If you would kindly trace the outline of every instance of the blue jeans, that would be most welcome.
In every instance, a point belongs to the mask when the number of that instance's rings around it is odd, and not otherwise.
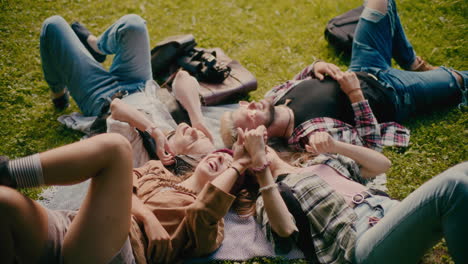
[[[392,57],[404,69],[409,69],[416,57],[415,51],[406,36],[401,24],[394,0],[388,0],[387,14],[365,7],[356,29],[352,50],[352,56],[349,71],[363,71],[375,75],[383,85],[394,91],[394,98],[392,98],[396,108],[396,121],[404,121],[414,114],[427,113],[434,109],[454,105],[460,102],[462,95],[462,91],[468,92],[468,71],[457,71],[464,80],[464,88],[459,85],[454,74],[450,69],[443,67],[427,72],[414,72],[395,69],[390,66]]]
[[[466,247],[468,240],[468,161],[449,169],[425,183],[401,202],[391,200],[387,197],[375,196],[366,199],[366,201],[355,208],[358,218],[356,223],[357,239],[355,249],[355,263],[417,263],[427,250],[444,237],[447,242],[450,253],[456,263],[468,263],[468,251]],[[383,217],[374,227],[370,228],[368,221],[370,216]]]
[[[137,15],[126,15],[121,18],[104,32],[98,39],[98,49],[105,54],[115,54],[113,62],[109,70],[104,69],[91,55],[80,41],[66,21],[61,16],[54,16],[47,19],[43,24],[40,39],[40,51],[45,79],[54,93],[61,93],[66,87],[83,113],[88,116],[98,115],[101,110],[103,103],[118,91],[126,91],[130,93],[143,89],[146,81],[152,79],[150,59],[149,39],[145,21]]]

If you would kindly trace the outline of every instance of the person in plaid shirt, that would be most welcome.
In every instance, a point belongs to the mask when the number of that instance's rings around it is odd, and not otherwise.
[[[357,263],[417,263],[422,256],[441,239],[445,237],[451,255],[456,263],[465,263],[468,258],[466,247],[466,239],[468,235],[468,227],[465,223],[468,216],[468,161],[455,166],[428,181],[402,201],[393,200],[384,192],[367,188],[362,182],[388,170],[391,164],[390,160],[383,155],[371,149],[334,140],[327,132],[319,132],[312,135],[310,145],[319,156],[309,159],[305,167],[295,167],[278,156],[276,152],[265,145],[265,126],[260,126],[255,129],[244,131],[238,128],[239,137],[236,143],[242,142],[251,159],[250,170],[255,173],[259,197],[256,201],[256,220],[278,254],[285,254],[295,246],[301,249],[311,263]],[[297,205],[290,203],[285,195],[288,188]]]
[[[461,100],[463,105],[468,105],[468,73],[464,71],[457,71],[449,68],[432,66],[416,55],[404,32],[397,13],[395,1],[386,1],[380,0],[372,8],[364,10],[362,16],[365,23],[359,23],[356,29],[351,61],[349,68],[352,73],[344,73],[334,64],[318,61],[308,66],[291,80],[274,88],[265,95],[265,99],[258,102],[240,102],[240,108],[231,113],[225,113],[222,120],[222,133],[225,144],[231,145],[235,136],[235,127],[252,128],[262,125],[267,126],[269,137],[279,137],[287,139],[290,144],[298,148],[307,150],[308,137],[314,133],[332,128],[332,136],[336,139],[369,147],[378,150],[385,146],[406,146],[409,138],[408,131],[396,124],[387,122],[402,122],[415,115],[458,104]],[[369,105],[374,112],[376,118],[363,118],[360,114],[368,112]],[[404,70],[391,68],[392,57]],[[362,127],[364,119],[366,127]],[[378,7],[381,11],[374,12]]]
[[[230,147],[236,136],[234,128],[238,127],[251,129],[261,125],[267,126],[268,137],[281,137],[288,140],[288,144],[298,150],[314,151],[309,144],[310,136],[316,132],[326,131],[336,139],[341,141],[367,147],[379,151],[385,146],[407,146],[409,142],[409,130],[394,122],[379,123],[364,95],[362,82],[354,72],[342,72],[336,67],[334,74],[336,80],[339,85],[339,91],[330,87],[324,86],[330,96],[314,95],[314,89],[310,89],[312,94],[305,96],[300,94],[286,99],[284,95],[299,85],[301,80],[310,79],[310,75],[313,71],[317,75],[322,74],[336,66],[323,62],[316,62],[298,75],[295,79],[273,89],[266,95],[267,99],[256,102],[240,102],[240,107],[233,112],[225,113],[221,121],[221,132],[224,143]],[[372,92],[368,85],[364,85],[374,105],[379,105],[375,97],[385,98],[377,92]],[[392,120],[392,110],[381,110],[381,120]],[[354,118],[350,117],[347,113],[354,113]],[[332,84],[333,80],[328,80],[327,85]],[[291,105],[296,101],[300,101],[298,105]],[[334,101],[333,98],[340,98]],[[322,86],[317,90],[322,90]]]

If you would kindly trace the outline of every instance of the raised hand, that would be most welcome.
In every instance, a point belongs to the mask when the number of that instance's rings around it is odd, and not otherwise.
[[[265,126],[262,125],[254,129],[244,132],[244,146],[250,156],[252,160],[252,166],[254,168],[263,166],[267,162],[266,155],[266,148],[265,141],[267,132]]]
[[[342,72],[340,71],[337,75],[336,79],[340,85],[341,90],[346,94],[349,96],[352,92],[361,90],[361,88],[359,80],[354,72]]]
[[[309,152],[317,155],[323,153],[335,153],[336,143],[336,142],[328,133],[324,132],[317,132],[310,135],[309,136],[309,142],[305,147],[307,152]]]
[[[317,62],[316,62],[313,67],[315,77],[319,79],[319,80],[323,80],[326,74],[327,75],[328,75],[334,79],[336,79],[336,76],[338,72],[341,72],[341,70],[335,65],[334,64],[321,61]]]
[[[148,239],[147,258],[150,262],[159,263],[166,262],[164,261],[168,258],[167,254],[172,250],[172,245],[170,236],[153,214],[152,217],[146,217],[143,222],[146,235]]]
[[[164,165],[170,165],[174,163],[175,162],[173,152],[170,147],[168,143],[167,139],[163,132],[159,129],[158,128],[154,128],[151,132],[151,136],[155,139],[157,150],[156,148],[156,153],[160,160]]]
[[[233,148],[234,153],[233,158],[235,162],[237,162],[244,167],[248,167],[249,166],[251,162],[251,158],[249,154],[246,150],[244,146],[244,133],[242,129],[241,128],[237,128],[238,134],[237,141],[234,143]]]

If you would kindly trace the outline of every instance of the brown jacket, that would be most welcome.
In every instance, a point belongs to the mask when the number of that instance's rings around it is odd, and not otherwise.
[[[201,256],[211,253],[219,247],[223,239],[223,231],[224,225],[223,218],[229,209],[235,197],[222,191],[211,184],[207,184],[198,195],[191,191],[175,184],[182,182],[180,178],[167,171],[159,161],[150,161],[142,167],[134,170],[134,192],[141,200],[156,216],[171,237],[172,251],[168,252],[166,263],[181,262],[184,258]],[[137,222],[133,216],[130,232],[130,238],[135,258],[138,263],[147,263],[146,252],[148,244],[143,225]]]

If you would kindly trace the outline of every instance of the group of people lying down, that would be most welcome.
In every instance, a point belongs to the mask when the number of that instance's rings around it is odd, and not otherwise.
[[[314,62],[289,81],[273,88],[258,102],[240,102],[237,109],[222,116],[220,131],[210,131],[205,123],[198,97],[198,81],[182,70],[173,81],[173,94],[188,112],[191,125],[184,123],[176,125],[163,106],[154,108],[156,83],[152,80],[149,39],[145,21],[137,15],[125,15],[97,38],[79,23],[69,24],[57,15],[44,21],[40,38],[40,51],[45,79],[51,88],[54,105],[60,109],[67,108],[70,94],[85,116],[101,115],[102,107],[117,94],[124,95],[111,101],[107,133],[31,156],[11,160],[0,155],[0,257],[4,262],[45,263],[172,263],[213,253],[223,242],[223,218],[230,209],[241,215],[253,215],[276,252],[288,252],[295,245],[302,249],[307,258],[318,263],[417,263],[423,254],[443,237],[446,241],[450,253],[456,263],[466,263],[468,252],[465,248],[468,235],[468,163],[459,164],[431,179],[402,201],[393,200],[383,192],[365,187],[366,182],[389,169],[391,162],[380,152],[384,146],[408,146],[409,131],[397,123],[416,115],[466,102],[468,72],[432,66],[416,55],[402,28],[394,0],[368,0],[357,27],[349,71],[343,72],[335,65],[321,61]],[[79,211],[56,211],[44,208],[15,189],[46,185],[72,185],[88,179],[92,181]],[[301,166],[293,166],[285,153],[278,152],[267,144],[269,138],[282,138],[295,151],[300,152]],[[149,155],[136,157],[135,149],[142,150],[140,135],[153,139],[157,160],[149,160]],[[292,193],[298,207],[294,210],[283,197],[285,189]],[[104,69],[100,63],[110,54],[115,54],[110,70]],[[215,145],[213,138],[222,137],[224,148]],[[405,70],[391,68],[392,58]]]

